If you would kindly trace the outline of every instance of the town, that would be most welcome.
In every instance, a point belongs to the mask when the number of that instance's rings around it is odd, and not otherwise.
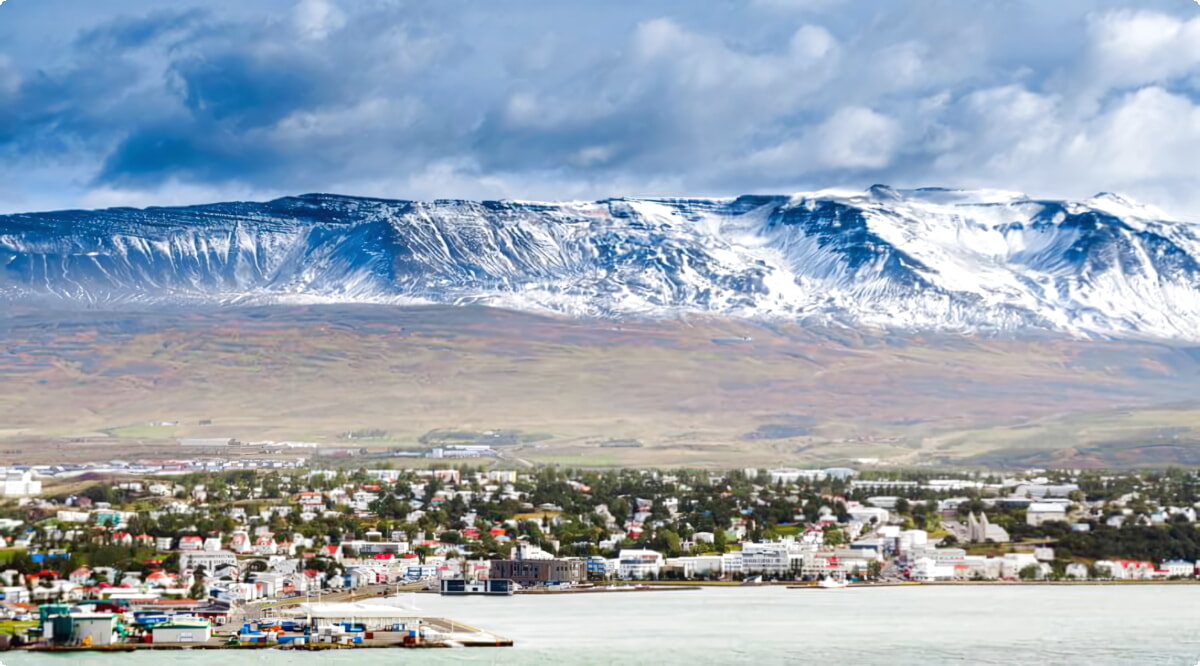
[[[1014,474],[852,469],[637,470],[505,469],[438,463],[434,468],[318,469],[275,461],[239,470],[196,461],[113,462],[105,465],[10,466],[0,471],[4,501],[0,511],[0,607],[5,639],[23,645],[108,644],[134,639],[163,644],[211,641],[222,626],[236,644],[265,640],[263,631],[291,605],[307,614],[310,640],[323,610],[350,625],[371,613],[337,606],[404,592],[448,590],[446,581],[508,581],[508,592],[601,591],[677,581],[809,585],[831,579],[853,585],[996,582],[1143,581],[1195,579],[1200,546],[1196,528],[1200,475],[1191,471],[1115,472],[1035,470]],[[393,629],[404,612],[385,614]]]

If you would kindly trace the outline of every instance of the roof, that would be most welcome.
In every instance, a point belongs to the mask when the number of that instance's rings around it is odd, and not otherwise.
[[[167,628],[193,628],[198,629],[211,628],[212,624],[202,621],[190,621],[183,620],[179,621],[172,621],[154,626],[152,630],[157,630]]]

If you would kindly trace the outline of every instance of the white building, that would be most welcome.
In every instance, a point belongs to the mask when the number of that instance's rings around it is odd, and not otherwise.
[[[944,564],[938,564],[932,557],[919,557],[913,563],[909,575],[912,580],[924,581],[945,580],[952,580],[955,576],[956,571],[954,565]]]
[[[825,474],[821,470],[784,468],[767,470],[767,473],[771,484],[783,483],[784,484],[790,484],[795,483],[800,480],[813,481],[821,480],[825,478]]]
[[[195,643],[204,643],[210,641],[212,628],[210,623],[206,621],[186,621],[178,620],[157,625],[152,628],[152,642],[156,644]]]
[[[42,481],[34,480],[32,471],[26,470],[5,470],[3,478],[3,496],[10,497],[23,497],[40,495],[42,488]]]
[[[203,566],[206,572],[212,573],[223,567],[236,566],[237,558],[234,553],[227,551],[190,551],[181,554],[179,560],[180,570],[185,572],[194,571],[199,567]]]
[[[741,551],[733,551],[721,555],[722,559],[724,572],[728,575],[744,573],[743,564],[743,560]]]
[[[111,613],[72,614],[76,637],[80,640],[94,646],[109,645],[117,642],[116,630],[117,626],[117,616]]]
[[[874,523],[880,525],[887,523],[890,519],[890,514],[888,510],[880,507],[868,507],[860,505],[855,505],[847,508],[847,512],[853,520],[866,524]]]
[[[661,572],[664,562],[663,556],[657,551],[633,549],[624,549],[619,552],[618,559],[618,574],[620,578],[630,580],[641,580],[657,578]]]
[[[30,591],[24,586],[12,586],[8,587],[0,587],[0,599],[9,603],[29,603],[31,599]]]
[[[783,576],[789,574],[792,568],[788,545],[782,542],[752,543],[743,543],[742,552],[742,569],[744,573],[772,576]]]
[[[1190,578],[1195,576],[1195,571],[1196,567],[1195,563],[1181,560],[1170,560],[1162,562],[1160,569],[1166,572],[1167,577],[1183,577]]]
[[[1030,566],[1038,566],[1039,563],[1033,553],[1006,553],[1001,560],[1001,569],[1000,574],[1002,578],[1009,579],[1015,579],[1019,577],[1020,571]]]
[[[1032,502],[1027,511],[1027,524],[1033,526],[1038,526],[1045,522],[1052,521],[1066,521],[1066,506],[1059,503]]]
[[[1075,579],[1083,580],[1089,578],[1088,566],[1080,563],[1071,563],[1066,565],[1065,572],[1065,577]]]
[[[722,577],[725,573],[725,558],[721,555],[702,555],[666,559],[666,567],[673,568],[682,573],[684,578],[690,578],[698,576]]]

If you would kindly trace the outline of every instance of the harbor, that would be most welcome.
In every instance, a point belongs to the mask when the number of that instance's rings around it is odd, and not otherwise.
[[[432,616],[396,597],[359,602],[297,603],[272,609],[275,616],[216,625],[202,618],[139,613],[116,604],[77,606],[50,603],[39,607],[37,625],[26,630],[24,642],[7,647],[38,652],[127,652],[140,650],[251,649],[333,650],[377,648],[429,648],[512,647],[513,640],[446,617]]]

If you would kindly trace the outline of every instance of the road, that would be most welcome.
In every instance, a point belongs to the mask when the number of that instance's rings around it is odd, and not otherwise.
[[[326,593],[316,596],[303,596],[286,599],[274,599],[249,603],[231,613],[231,624],[235,624],[239,627],[245,620],[257,620],[267,617],[279,617],[287,614],[278,612],[281,608],[309,602],[334,603],[360,601],[365,599],[376,598],[402,592],[412,592],[422,589],[424,583],[407,583],[403,584],[384,584],[372,585],[354,590]]]

